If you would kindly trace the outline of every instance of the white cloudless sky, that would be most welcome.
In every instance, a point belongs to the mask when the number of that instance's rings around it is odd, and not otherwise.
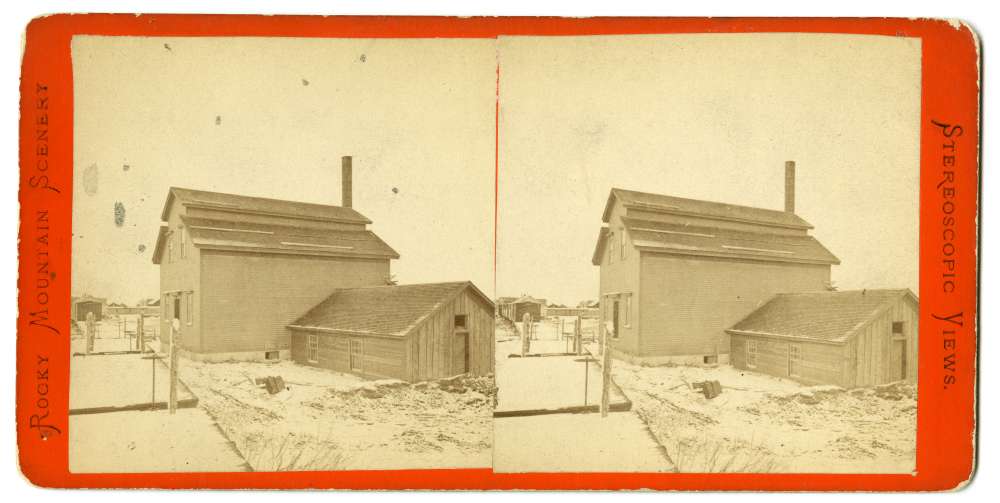
[[[831,271],[834,283],[842,289],[906,287],[918,293],[918,205],[920,86],[920,40],[914,38],[809,34],[700,34],[686,35],[501,38],[499,51],[501,112],[497,286],[498,295],[531,294],[569,305],[598,296],[598,268],[590,263],[609,190],[614,187],[779,210],[784,209],[784,162],[797,161],[796,212],[815,227],[813,235],[843,261]]]
[[[74,37],[73,44],[75,115],[73,229],[73,291],[131,303],[143,297],[158,297],[159,272],[151,257],[168,187],[173,186],[325,204],[341,204],[341,155],[354,156],[354,207],[375,222],[369,227],[402,255],[390,265],[400,284],[470,279],[486,293],[492,295],[495,144],[496,58],[494,40],[366,40],[362,39]],[[85,171],[96,165],[96,193],[81,190]],[[114,204],[121,201],[127,211],[124,227],[114,224]]]

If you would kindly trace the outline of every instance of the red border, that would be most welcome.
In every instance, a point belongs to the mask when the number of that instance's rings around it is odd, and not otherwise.
[[[22,71],[20,132],[21,206],[17,364],[17,427],[20,462],[24,474],[35,484],[52,487],[451,489],[571,489],[762,490],[943,490],[963,485],[974,470],[977,307],[977,239],[979,142],[978,41],[969,27],[936,20],[876,19],[536,18],[352,17],[178,15],[96,15],[57,15],[34,20],[28,25]],[[492,38],[501,35],[570,35],[687,33],[703,32],[815,32],[920,37],[923,47],[920,242],[921,340],[916,475],[684,474],[496,474],[489,470],[434,470],[253,473],[119,474],[80,475],[68,473],[67,431],[69,342],[68,309],[69,296],[72,178],[72,82],[69,40],[77,34],[153,36],[231,36]],[[944,224],[946,196],[937,185],[942,178],[943,142],[956,139],[954,226]],[[48,150],[46,171],[38,163],[39,84],[47,86]],[[963,311],[964,326],[959,328],[955,350],[944,348],[943,324],[931,316]],[[956,290],[943,292],[946,238],[954,247]],[[62,430],[43,441],[31,418],[49,412],[43,421]],[[955,383],[945,386],[944,356],[955,352]],[[30,322],[32,313],[43,309],[60,334]],[[931,120],[962,126],[949,139]],[[48,229],[39,229],[38,211],[48,211]],[[42,175],[61,193],[39,188]],[[48,274],[37,271],[47,259]],[[40,357],[47,358],[44,371],[39,365]]]

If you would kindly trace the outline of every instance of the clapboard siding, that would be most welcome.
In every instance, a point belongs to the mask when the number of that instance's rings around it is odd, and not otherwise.
[[[730,363],[736,368],[743,370],[750,370],[776,376],[789,378],[808,384],[828,383],[840,385],[843,381],[844,347],[839,344],[827,344],[733,334],[731,338],[731,348]],[[751,340],[757,343],[757,361],[755,366],[748,365],[747,356],[747,343]],[[790,346],[797,346],[801,358],[794,363],[790,362]]]
[[[897,381],[903,376],[906,381],[915,383],[917,378],[918,333],[918,307],[913,297],[906,295],[894,300],[891,305],[881,310],[870,322],[848,337],[846,341],[835,343],[822,343],[744,334],[732,334],[730,363],[736,368],[760,372],[781,377],[789,377],[808,384],[834,384],[846,387],[871,386]],[[894,340],[892,333],[892,322],[903,322],[905,347],[905,377],[900,373],[902,369],[894,366],[892,355]],[[798,364],[799,372],[795,375],[789,375],[788,349],[791,344],[799,345],[802,357]],[[749,340],[757,341],[757,365],[751,368],[747,363],[747,345]]]
[[[406,360],[408,341],[404,338],[374,337],[362,334],[335,334],[296,329],[291,329],[291,339],[292,359],[297,363],[375,378],[384,378],[407,379]],[[358,341],[361,345],[361,353],[360,370],[350,368],[350,340]],[[318,337],[318,357],[316,362],[308,361],[308,336],[311,332]]]
[[[896,301],[891,307],[881,314],[848,342],[846,353],[851,356],[850,365],[846,367],[849,382],[855,386],[865,386],[883,384],[899,380],[897,369],[893,367],[892,351],[893,347],[892,325],[893,321],[904,322],[904,339],[906,352],[905,365],[905,381],[916,383],[918,364],[919,314],[918,307],[911,297],[906,296]]]
[[[413,382],[454,376],[465,373],[476,376],[491,375],[494,369],[494,309],[492,303],[479,297],[469,285],[453,299],[436,310],[409,333],[396,337],[379,336],[368,334],[343,334],[297,328],[290,328],[292,359],[298,363],[371,377],[390,377]],[[353,339],[361,342],[363,350],[362,367],[360,371],[350,369],[349,343]],[[308,362],[308,337],[310,333],[317,334],[319,345],[318,362]],[[467,315],[467,331],[455,330],[455,315]],[[464,369],[465,361],[461,350],[467,347],[469,370]],[[457,338],[467,339],[467,343]]]
[[[731,345],[725,330],[752,312],[777,293],[824,290],[830,280],[830,266],[726,259],[688,258],[642,253],[642,289],[639,297],[641,328],[639,353],[646,356],[709,355],[728,352]]]
[[[173,315],[173,299],[178,295],[181,299],[181,311],[182,319],[191,320],[191,324],[183,323],[181,327],[181,347],[187,351],[198,352],[204,351],[205,344],[203,332],[203,293],[200,282],[201,278],[201,256],[194,246],[177,210],[179,205],[175,205],[167,220],[166,225],[172,233],[167,241],[173,245],[172,258],[165,251],[160,266],[160,300],[161,304],[160,329],[162,350],[169,348],[169,337]],[[193,295],[192,313],[187,313],[188,305],[185,295]]]
[[[609,220],[609,229],[613,234],[614,246],[605,246],[600,268],[600,299],[599,330],[602,335],[606,326],[613,320],[615,299],[619,301],[618,313],[620,322],[618,337],[609,341],[610,346],[617,350],[630,354],[636,354],[640,348],[640,335],[639,330],[641,313],[638,307],[641,300],[640,285],[640,253],[633,246],[621,220],[623,209],[617,204],[612,210]],[[630,322],[627,326],[624,322],[626,303],[625,296],[631,296],[631,304]],[[621,258],[621,246],[627,246],[626,258]],[[616,298],[608,294],[617,294]]]
[[[415,381],[453,376],[465,372],[458,364],[459,360],[455,352],[462,345],[455,340],[458,336],[454,327],[454,319],[456,315],[467,315],[468,334],[460,337],[468,337],[469,367],[468,372],[472,375],[481,376],[492,374],[494,366],[494,332],[495,314],[492,305],[479,298],[468,286],[453,300],[439,310],[413,333],[410,349],[413,366],[410,371],[411,379]]]
[[[389,276],[389,260],[372,260],[345,258],[242,253],[202,250],[201,261],[202,307],[205,313],[202,328],[204,332],[202,351],[222,353],[289,349],[289,338],[286,326],[332,293],[335,289],[379,285]]]

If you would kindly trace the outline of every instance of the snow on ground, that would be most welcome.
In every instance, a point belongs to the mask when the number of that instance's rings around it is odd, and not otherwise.
[[[579,414],[554,414],[494,419],[494,470],[501,472],[585,472],[591,471],[626,472],[674,471],[672,466],[639,416],[633,412],[613,412],[603,419],[599,413]],[[508,329],[498,324],[496,360],[498,391],[498,410],[551,409],[583,404],[585,363],[575,361],[583,356],[560,356],[509,358],[510,354],[520,354],[520,340],[510,336]],[[539,340],[533,340],[531,352],[554,353],[566,350],[553,322],[535,324]],[[601,391],[601,370],[593,361],[589,366],[588,404],[599,404]],[[615,390],[612,394],[612,402],[624,401],[624,396]]]
[[[148,403],[153,399],[154,360],[142,359],[142,354],[100,355],[93,354],[85,356],[72,356],[70,364],[70,410],[104,407],[120,407]],[[155,402],[167,402],[169,391],[169,369],[162,360],[155,360]],[[194,397],[182,383],[178,388],[178,401]]]
[[[94,344],[93,352],[115,352],[135,350],[135,339],[127,337],[123,332],[118,319],[108,318],[96,323],[96,333]],[[75,334],[71,339],[71,354],[76,353],[85,353],[86,349],[86,341],[83,333]],[[86,322],[79,322],[78,325],[81,330],[85,330]],[[134,329],[134,319],[130,322]]]
[[[182,360],[181,377],[200,399],[200,403],[215,419],[255,470],[324,470],[491,467],[492,411],[495,393],[491,378],[462,378],[413,384],[392,380],[370,381],[348,374],[299,365],[293,362],[235,362],[211,363]],[[253,382],[256,377],[282,376],[288,388],[272,396]]]
[[[599,413],[579,414],[559,414],[495,419],[494,426],[495,431],[494,470],[499,472],[648,472],[673,471],[671,465],[660,452],[660,447],[650,435],[641,419],[633,412],[614,412],[603,418]]]
[[[520,348],[520,341],[499,343],[497,353],[502,353],[497,362],[498,411],[551,409],[600,404],[602,380],[600,367],[594,361],[586,362],[580,360],[594,358],[588,354],[583,355],[512,358],[505,356]],[[610,397],[612,403],[625,402],[625,398],[618,390],[613,388]]]
[[[612,377],[633,402],[633,407],[644,420],[680,471],[708,472],[895,473],[911,473],[915,468],[916,397],[914,386],[901,383],[879,387],[848,390],[833,386],[806,386],[790,380],[739,370],[727,365],[708,368],[689,366],[644,367],[614,360]],[[711,400],[689,386],[693,381],[718,380],[723,388],[722,394]]]
[[[166,410],[152,411],[135,411],[69,416],[69,469],[74,473],[216,472],[246,471],[248,467],[229,441],[219,430],[209,415],[200,408],[178,409],[175,415],[170,415]]]

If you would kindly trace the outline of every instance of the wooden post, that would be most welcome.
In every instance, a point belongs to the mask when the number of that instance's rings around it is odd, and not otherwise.
[[[577,355],[582,355],[582,321],[580,316],[577,316],[574,322],[574,334],[574,350]]]
[[[602,390],[600,410],[602,417],[606,417],[609,410],[611,376],[611,352],[608,344],[609,340],[609,330],[605,330],[603,335],[602,352]]]
[[[144,315],[140,312],[138,316],[137,322],[136,349],[141,352],[145,352],[144,324]]]
[[[525,313],[522,319],[521,356],[524,357],[530,352],[530,335],[532,324],[530,313]]]
[[[95,318],[93,312],[88,312],[86,316],[85,353],[89,355],[94,351],[94,342],[96,326]]]
[[[177,406],[178,364],[178,347],[181,337],[181,325],[180,320],[175,318],[171,324],[169,355],[170,366],[169,397],[168,409],[170,414],[175,414]]]

